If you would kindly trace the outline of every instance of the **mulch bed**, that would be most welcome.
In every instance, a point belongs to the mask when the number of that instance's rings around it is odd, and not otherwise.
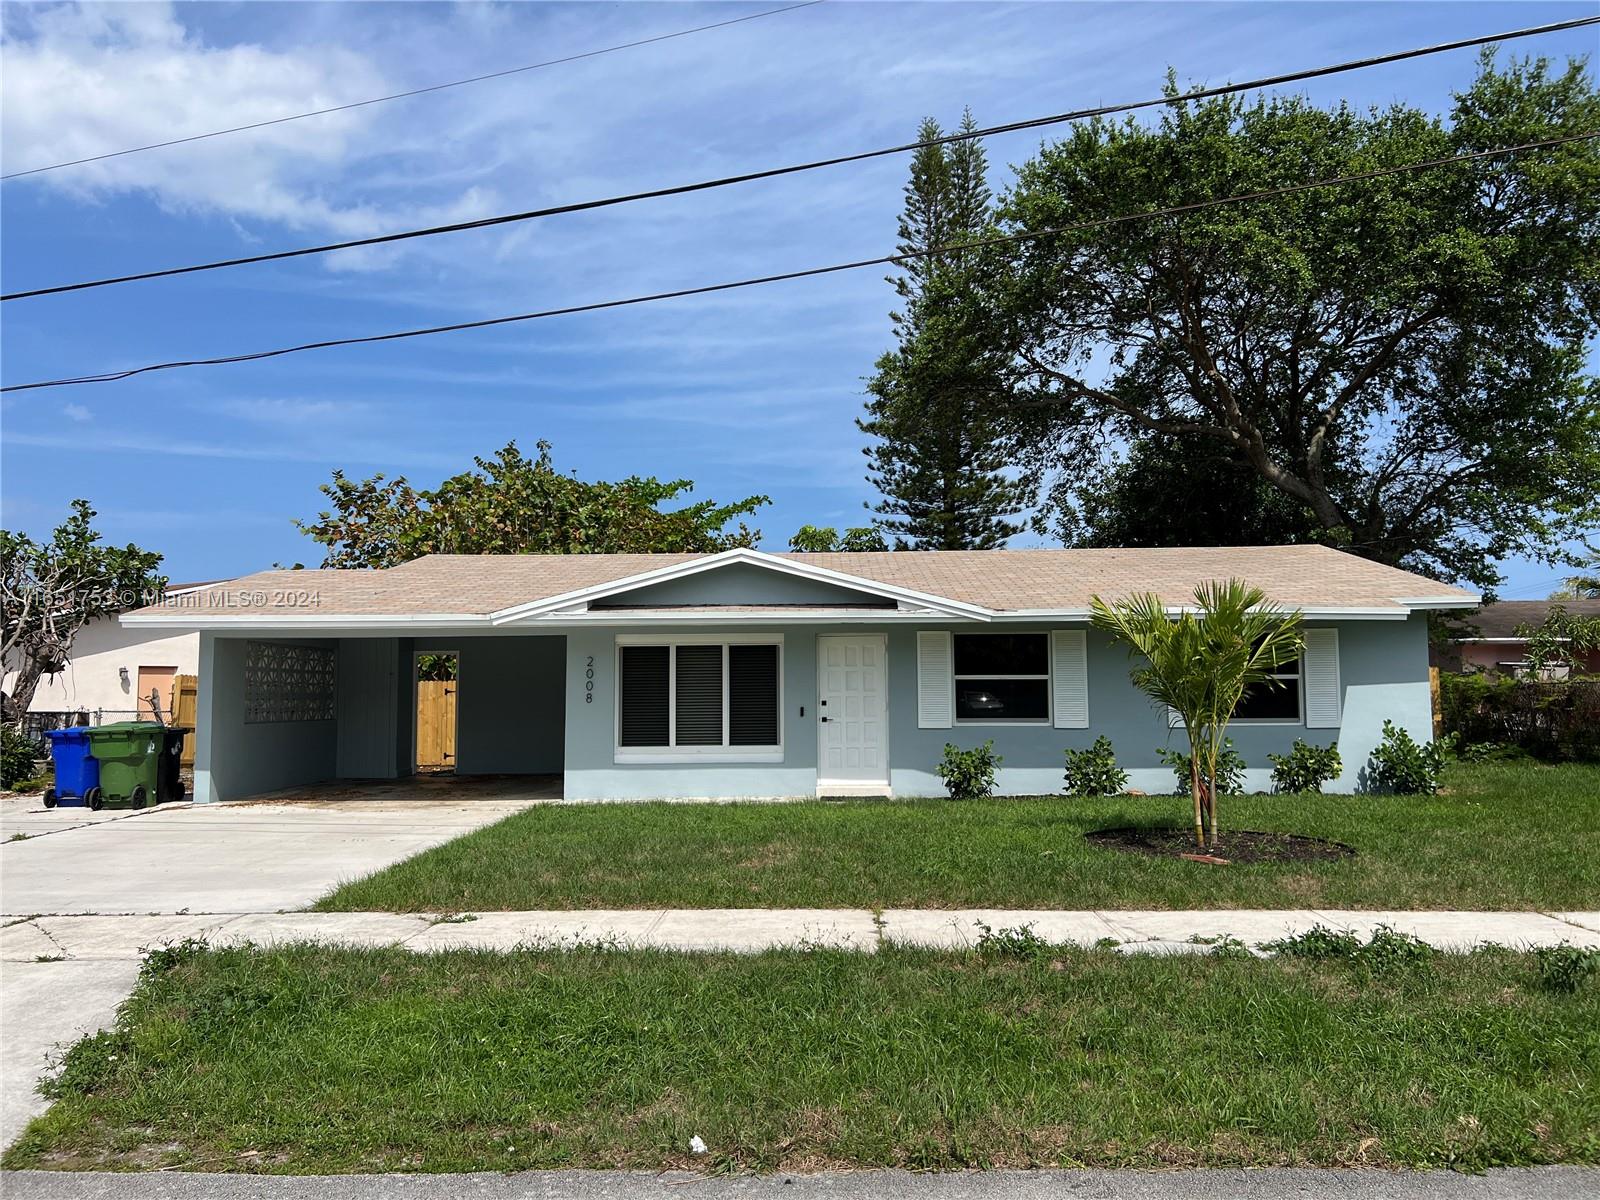
[[[1232,864],[1333,862],[1355,855],[1355,849],[1346,844],[1316,837],[1274,832],[1223,830],[1218,847],[1205,853],[1216,857],[1200,859],[1209,863],[1218,858]],[[1198,854],[1192,828],[1122,827],[1085,833],[1085,839],[1093,845],[1155,857],[1172,858],[1192,857]]]

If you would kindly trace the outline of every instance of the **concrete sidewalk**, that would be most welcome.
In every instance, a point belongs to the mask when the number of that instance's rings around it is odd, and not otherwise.
[[[1049,943],[1089,946],[1113,942],[1124,952],[1200,952],[1216,939],[1234,937],[1252,947],[1319,926],[1366,935],[1385,925],[1447,951],[1463,951],[1488,943],[1523,949],[1570,943],[1600,949],[1600,912],[1481,912],[1313,910],[1095,911],[987,910],[673,909],[505,912],[450,915],[361,912],[40,916],[0,928],[0,961],[81,960],[135,960],[147,949],[197,937],[215,945],[305,942],[367,946],[400,946],[418,952],[463,948],[506,950],[528,946],[558,947],[594,943],[636,948],[754,952],[776,947],[817,946],[872,952],[889,942],[936,948],[959,948],[975,944],[984,929],[1028,928]]]
[[[234,1174],[13,1172],[3,1176],[5,1194],[12,1200],[454,1200],[639,1200],[690,1195],[699,1200],[740,1200],[763,1197],[869,1200],[1059,1200],[1089,1196],[1102,1200],[1290,1200],[1334,1196],[1349,1200],[1556,1200],[1594,1194],[1600,1187],[1600,1169],[1573,1167],[1494,1169],[1475,1176],[1447,1171],[1324,1170],[1297,1168],[1241,1170],[1119,1171],[1093,1169],[924,1173],[890,1170],[713,1178],[681,1172],[563,1171],[510,1174],[369,1175],[299,1177]]]

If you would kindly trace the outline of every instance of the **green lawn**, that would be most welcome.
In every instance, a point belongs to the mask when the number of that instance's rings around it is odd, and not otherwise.
[[[1097,799],[1054,797],[976,802],[809,801],[790,804],[545,806],[534,808],[338,889],[318,903],[319,910],[444,911],[654,907],[755,907],[1290,908],[1584,910],[1600,908],[1600,766],[1513,764],[1456,765],[1438,797],[1310,796],[1223,798],[1223,828],[1277,830],[1334,838],[1357,848],[1357,856],[1327,865],[1214,866],[1148,858],[1086,844],[1083,833],[1110,825],[1183,822],[1187,801],[1168,796]]]
[[[1024,958],[889,949],[881,953],[778,951],[752,956],[601,950],[411,955],[404,951],[301,948],[200,952],[145,977],[114,1031],[80,1044],[69,1056],[56,1103],[3,1158],[5,1168],[186,1169],[287,1172],[507,1170],[577,1166],[790,1170],[836,1166],[1369,1164],[1459,1166],[1600,1161],[1600,983],[1563,995],[1544,990],[1530,957],[1503,951],[1437,957],[1370,976],[1352,961],[1126,957],[1111,951],[1058,950]],[[709,1144],[703,1158],[687,1153],[694,1134]]]

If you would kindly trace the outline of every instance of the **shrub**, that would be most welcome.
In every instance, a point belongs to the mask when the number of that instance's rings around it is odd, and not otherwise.
[[[1368,781],[1373,790],[1401,794],[1433,794],[1437,792],[1440,778],[1446,762],[1446,753],[1454,744],[1454,735],[1424,744],[1416,742],[1407,731],[1387,719],[1383,726],[1383,738],[1373,751],[1368,769]]]
[[[1412,935],[1401,933],[1386,925],[1380,925],[1366,944],[1353,953],[1353,961],[1369,975],[1388,975],[1430,964],[1435,952],[1431,946]]]
[[[948,742],[944,748],[944,756],[936,771],[952,799],[962,800],[986,797],[993,793],[996,781],[996,772],[1003,759],[993,753],[993,743],[991,739],[980,746],[965,751]]]
[[[38,748],[35,742],[13,725],[0,726],[0,786],[8,789],[18,782],[32,779],[35,774],[35,765]]]
[[[1440,674],[1440,703],[1443,728],[1469,744],[1499,743],[1547,761],[1600,762],[1600,679],[1584,678],[1561,681],[1536,681],[1482,672]]]
[[[1557,946],[1536,949],[1536,958],[1540,984],[1545,990],[1562,993],[1574,993],[1591,977],[1600,972],[1600,949],[1580,947],[1564,942]]]
[[[1269,754],[1268,759],[1273,763],[1272,780],[1275,790],[1285,793],[1319,793],[1324,784],[1336,777],[1343,768],[1336,742],[1324,747],[1312,746],[1297,737],[1289,754],[1285,755]]]
[[[1231,738],[1225,738],[1217,759],[1216,780],[1216,789],[1219,794],[1238,794],[1243,791],[1245,763],[1242,755],[1237,752]],[[1168,748],[1157,748],[1157,754],[1174,772],[1176,781],[1175,794],[1186,795],[1190,794],[1190,759],[1188,754]]]
[[[1090,797],[1116,795],[1122,792],[1128,781],[1128,773],[1117,767],[1113,746],[1109,738],[1103,735],[1098,737],[1090,748],[1081,750],[1067,749],[1065,753],[1065,791],[1071,795]]]

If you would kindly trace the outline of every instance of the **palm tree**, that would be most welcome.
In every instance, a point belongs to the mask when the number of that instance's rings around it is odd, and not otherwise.
[[[1145,660],[1131,671],[1132,682],[1158,705],[1178,713],[1190,742],[1190,777],[1197,847],[1206,849],[1208,824],[1210,846],[1217,846],[1216,770],[1227,726],[1246,688],[1284,686],[1274,669],[1297,658],[1303,645],[1300,611],[1287,612],[1266,599],[1265,593],[1241,580],[1203,582],[1194,591],[1194,608],[1170,615],[1158,595],[1147,594],[1108,604],[1098,596],[1092,597],[1092,625],[1128,646],[1130,654]]]

